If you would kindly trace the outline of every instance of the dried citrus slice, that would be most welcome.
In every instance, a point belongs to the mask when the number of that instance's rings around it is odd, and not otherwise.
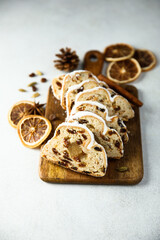
[[[156,64],[156,58],[152,52],[148,50],[138,49],[136,49],[134,54],[134,58],[138,61],[142,69],[142,71],[147,71],[152,69]]]
[[[104,53],[104,54],[106,61],[119,61],[131,58],[133,56],[134,52],[134,48],[130,45],[122,43],[118,43],[118,44],[111,45],[105,48]]]
[[[18,123],[20,120],[22,118],[27,115],[29,115],[30,110],[31,110],[34,105],[34,102],[28,101],[24,100],[26,101],[20,101],[14,104],[11,108],[8,114],[8,120],[12,127],[16,128]]]
[[[38,146],[47,138],[50,133],[52,128],[51,125],[50,121],[44,117],[37,115],[30,115],[26,116],[19,121],[17,128],[19,136],[24,146],[31,148],[34,148]]]
[[[43,108],[44,104],[41,104],[30,101],[24,100],[25,101],[20,101],[14,104],[11,108],[8,114],[8,120],[11,126],[15,128],[16,128],[19,121],[25,116],[33,114],[44,115],[44,110]]]
[[[110,63],[107,69],[107,77],[112,81],[121,84],[131,82],[136,80],[140,74],[141,72],[141,68],[138,62],[133,58],[122,61],[114,62]]]

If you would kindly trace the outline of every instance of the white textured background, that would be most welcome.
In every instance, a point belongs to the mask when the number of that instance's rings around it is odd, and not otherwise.
[[[69,46],[76,50],[82,61],[85,51],[93,49],[103,50],[108,44],[119,42],[126,42],[138,48],[144,48],[152,50],[159,60],[160,50],[160,1],[104,1],[88,0],[84,1],[46,0],[37,1],[31,0],[16,1],[0,0],[0,7],[0,101],[1,108],[0,121],[0,145],[1,149],[0,162],[0,240],[29,240],[33,239],[44,240],[59,240],[63,239],[70,240],[147,240],[160,240],[160,154],[159,147],[160,91],[160,68],[158,63],[155,69],[142,75],[134,84],[139,90],[141,99],[144,103],[141,113],[141,119],[144,165],[144,180],[137,186],[102,186],[62,185],[48,184],[39,180],[38,173],[39,151],[28,149],[22,146],[14,129],[7,123],[7,112],[14,102],[23,99],[31,100],[31,93],[21,93],[16,90],[25,87],[30,81],[28,74],[38,69],[44,72],[49,80],[47,84],[40,84],[39,89],[41,94],[40,101],[46,101],[47,91],[53,77],[61,73],[53,67],[54,54],[62,47]]]

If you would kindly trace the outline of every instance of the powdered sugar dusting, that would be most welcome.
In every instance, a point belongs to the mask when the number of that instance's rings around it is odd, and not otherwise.
[[[79,111],[81,112],[77,112],[76,114],[69,117],[68,121],[71,120],[77,119],[85,116],[91,116],[96,118],[100,120],[103,125],[103,130],[104,128],[103,132],[104,136],[109,129],[106,124],[103,118],[96,114],[91,112],[85,111]]]

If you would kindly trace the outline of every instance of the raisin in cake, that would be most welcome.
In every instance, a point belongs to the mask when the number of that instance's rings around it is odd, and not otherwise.
[[[66,94],[66,103],[67,115],[70,115],[71,110],[73,107],[75,103],[75,99],[77,94],[84,91],[85,90],[91,89],[99,86],[106,88],[108,88],[108,85],[104,82],[98,80],[92,79],[93,80],[87,79],[89,80],[86,80],[78,84],[74,85],[70,87],[69,88]],[[112,93],[113,95],[113,92]]]
[[[59,101],[61,97],[61,93],[63,81],[65,75],[60,75],[60,76],[53,79],[52,81],[52,85],[51,85],[54,96],[55,96]]]
[[[104,147],[99,144],[95,141],[93,133],[85,126],[81,124],[73,123],[61,123],[57,128],[55,132],[54,137],[45,144],[43,148],[41,153],[41,157],[43,157],[53,163],[69,169],[77,172],[90,175],[96,177],[102,177],[106,174],[107,162],[107,157]]]
[[[96,88],[86,90],[77,94],[75,102],[76,100],[77,102],[84,101],[96,101],[100,103],[101,103],[107,107],[109,116],[113,116],[115,115],[119,116],[122,120],[127,121],[132,118],[134,117],[134,112],[128,100],[123,97],[119,95],[114,95],[116,96],[111,97],[110,92],[106,89],[102,87],[94,87]]]
[[[95,76],[89,71],[83,70],[79,70],[81,71],[75,71],[65,75],[64,80],[63,78],[63,83],[61,93],[61,104],[64,109],[66,109],[66,93],[71,86],[78,84],[84,81],[89,79],[91,80],[95,80],[99,81],[96,76]]]
[[[127,128],[121,119],[117,116],[108,117],[108,111],[106,107],[106,106],[95,101],[85,101],[81,102],[76,102],[76,103],[73,108],[71,112],[71,116],[80,111],[88,111],[96,114],[103,118],[105,121],[107,126],[116,130],[122,138],[122,139],[124,143],[128,142],[128,139]]]
[[[81,111],[83,112],[78,112],[74,115],[70,117],[69,122],[76,121],[79,123],[84,125],[90,129],[93,133],[97,142],[100,144],[105,148],[108,158],[121,159],[119,158],[123,157],[123,143],[121,138],[117,131],[115,129],[111,129],[108,127],[107,126],[105,121],[99,116],[93,113],[89,112]]]

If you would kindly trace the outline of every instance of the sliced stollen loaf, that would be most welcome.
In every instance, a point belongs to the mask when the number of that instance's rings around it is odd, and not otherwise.
[[[82,112],[78,112],[74,115],[70,117],[68,121],[71,122],[76,120],[79,123],[84,125],[90,129],[93,133],[97,142],[103,146],[105,148],[108,158],[112,158],[119,159],[122,157],[123,157],[123,143],[121,138],[117,131],[115,129],[111,129],[108,127],[107,126],[105,120],[103,119],[99,116],[93,113],[85,111],[80,111]]]
[[[45,144],[41,152],[41,156],[55,164],[56,164],[74,171],[89,175],[96,177],[102,177],[106,174],[107,162],[107,157],[104,147],[99,144],[95,141],[93,133],[85,126],[81,124],[73,123],[61,123],[57,128],[55,132],[54,137]]]
[[[109,116],[115,116],[113,115],[119,116],[122,120],[127,121],[132,118],[134,117],[134,112],[128,100],[123,97],[119,95],[114,95],[116,96],[111,97],[110,93],[108,90],[108,89],[101,87],[94,87],[96,88],[89,89],[82,92],[78,93],[75,100],[76,102],[85,101],[96,101],[100,103],[101,103],[107,107]]]
[[[52,81],[52,85],[51,85],[54,96],[59,100],[61,99],[61,93],[63,81],[65,75],[60,75],[60,76],[53,79]]]
[[[78,84],[84,81],[89,79],[91,80],[95,80],[99,81],[96,76],[95,76],[89,71],[83,70],[79,70],[81,71],[75,71],[65,75],[63,82],[61,94],[61,104],[64,109],[66,109],[66,93],[71,86]]]
[[[117,116],[108,117],[108,111],[106,107],[106,106],[95,101],[83,101],[81,102],[76,102],[71,112],[71,116],[75,114],[80,111],[88,111],[96,114],[103,118],[105,120],[106,124],[109,128],[112,128],[116,130],[122,138],[122,139],[124,143],[128,142],[128,139],[127,128],[121,119]]]
[[[108,85],[104,82],[98,80],[92,79],[93,80],[87,79],[89,80],[86,80],[78,84],[74,85],[70,87],[69,88],[66,94],[66,104],[67,114],[69,117],[72,107],[73,109],[73,107],[75,103],[75,99],[77,94],[84,91],[85,90],[91,89],[99,86],[106,88],[108,88]]]

